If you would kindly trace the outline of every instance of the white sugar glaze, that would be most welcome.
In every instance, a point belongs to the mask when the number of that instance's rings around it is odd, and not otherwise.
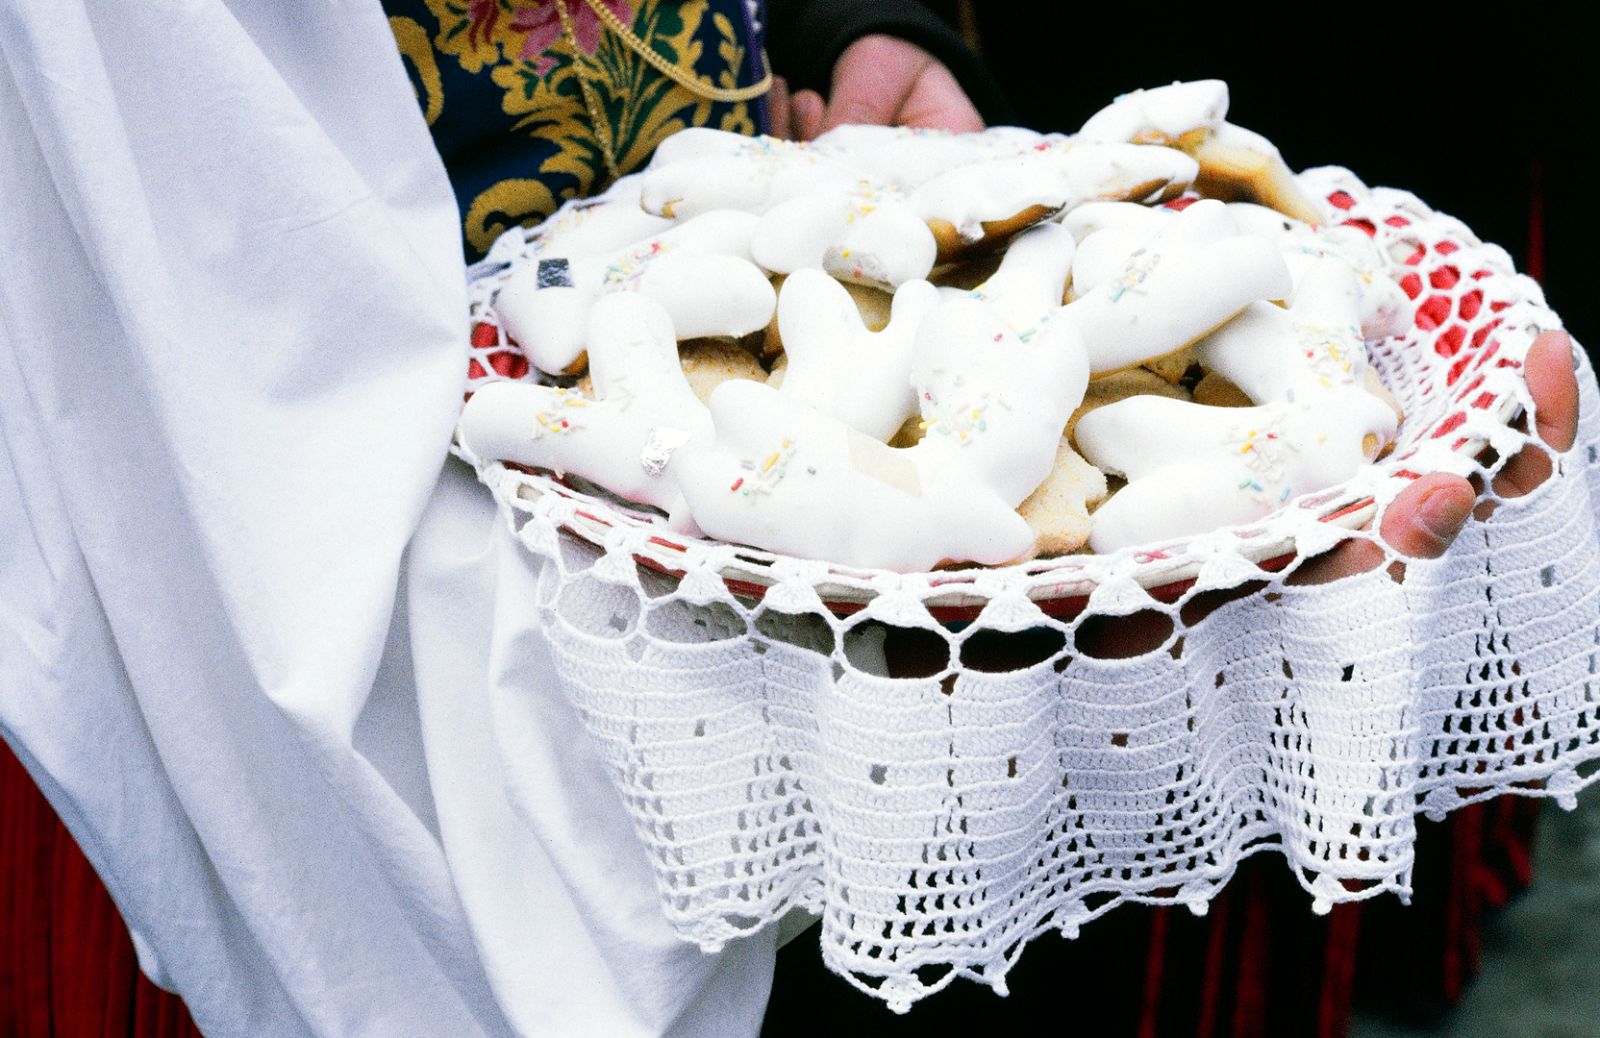
[[[1069,137],[1003,127],[972,135],[844,126],[806,144],[696,129],[668,138],[647,170],[556,214],[504,282],[495,301],[501,325],[541,371],[569,374],[589,358],[597,400],[550,387],[484,386],[463,415],[461,438],[474,453],[584,476],[626,499],[668,510],[678,530],[854,565],[918,570],[951,560],[997,564],[1026,556],[1032,537],[1014,510],[1066,459],[1084,467],[1060,439],[1088,380],[1183,351],[1248,397],[1252,406],[1225,408],[1146,396],[1100,406],[1076,422],[1075,442],[1089,462],[1130,481],[1095,512],[1089,544],[1098,552],[1257,518],[1294,496],[1340,481],[1394,440],[1397,412],[1370,391],[1363,343],[1407,326],[1412,310],[1371,240],[1357,228],[1313,226],[1258,204],[1209,200],[1159,206],[1192,183],[1225,185],[1224,196],[1274,199],[1316,219],[1269,141],[1226,122],[1227,86],[1207,80],[1134,92],[1118,99]],[[673,342],[744,335],[770,325],[771,344],[783,343],[781,390],[748,382],[718,386],[707,409],[692,398]],[[925,279],[991,249],[1002,250],[992,274],[972,289],[935,288]],[[871,332],[841,280],[895,292],[886,327]],[[768,275],[787,276],[776,300]]]

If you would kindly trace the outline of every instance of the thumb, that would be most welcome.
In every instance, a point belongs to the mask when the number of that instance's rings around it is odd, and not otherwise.
[[[966,132],[976,132],[985,129],[984,120],[960,86],[952,73],[942,64],[936,61],[931,63],[918,77],[896,117],[899,125]]]
[[[858,80],[842,82],[835,81],[821,127],[822,132],[844,124],[868,124],[882,126],[894,125],[899,111],[901,98],[889,96],[873,85],[865,84]]]
[[[893,125],[920,75],[935,60],[928,53],[905,41],[882,35],[868,35],[854,42],[842,52],[835,66],[823,131],[847,123]]]

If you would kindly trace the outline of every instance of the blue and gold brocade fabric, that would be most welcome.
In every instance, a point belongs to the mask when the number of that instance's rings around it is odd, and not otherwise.
[[[640,169],[663,138],[692,125],[752,134],[764,127],[763,102],[710,101],[664,75],[607,25],[588,0],[383,0],[404,63],[458,199],[468,261],[480,258],[497,236],[511,226],[538,223],[566,200],[602,191],[611,180],[605,150],[607,135],[595,132],[595,118],[603,118],[618,173]],[[595,0],[665,62],[716,88],[738,88],[758,81],[766,74],[751,6],[744,0]]]

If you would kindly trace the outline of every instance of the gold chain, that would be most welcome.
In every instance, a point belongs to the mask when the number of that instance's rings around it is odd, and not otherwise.
[[[575,73],[609,177],[614,180],[620,175],[608,122],[590,84],[584,56],[578,42],[566,0],[555,0],[564,38],[570,47]]]
[[[767,71],[761,80],[748,86],[736,88],[719,88],[701,79],[692,72],[674,65],[663,58],[627,26],[599,0],[584,0],[598,19],[650,65],[666,77],[698,96],[713,101],[734,103],[752,100],[770,91],[773,78],[763,50],[762,65]]]
[[[691,72],[670,63],[648,45],[599,0],[584,1],[601,23],[658,72],[698,97],[717,102],[738,103],[759,98],[771,89],[773,78],[764,50],[762,54],[762,66],[767,70],[761,80],[745,87],[731,88],[716,87]],[[589,78],[585,57],[578,43],[567,0],[555,0],[564,38],[570,47],[579,85],[609,176],[614,179],[620,175],[609,125]]]

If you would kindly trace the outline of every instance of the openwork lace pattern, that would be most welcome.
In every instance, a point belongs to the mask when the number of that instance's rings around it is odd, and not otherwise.
[[[1299,500],[1258,524],[1104,556],[1078,555],[1005,568],[914,574],[863,571],[665,534],[654,515],[554,478],[472,458],[523,545],[545,561],[539,617],[566,688],[604,754],[653,863],[665,912],[682,937],[711,950],[801,907],[821,916],[821,953],[832,968],[899,1011],[961,976],[1004,990],[1006,972],[1032,938],[1052,929],[1068,936],[1122,902],[1184,904],[1199,914],[1248,854],[1280,852],[1316,908],[1410,889],[1416,819],[1501,794],[1549,796],[1570,808],[1600,755],[1600,399],[1582,352],[1580,436],[1541,488],[1472,521],[1446,556],[1310,587],[1291,580],[1306,559],[1375,529],[1385,503],[1418,474],[1444,470],[1491,480],[1505,460],[1530,443],[1521,363],[1536,333],[1560,326],[1535,283],[1515,272],[1506,254],[1404,192],[1367,188],[1343,169],[1303,174],[1336,219],[1371,232],[1416,308],[1412,329],[1372,350],[1373,363],[1408,415],[1394,453],[1347,485]],[[514,231],[475,269],[473,378],[529,377],[526,363],[495,324],[489,300],[508,263],[538,253],[538,232]],[[1112,658],[1119,624],[1165,634],[1158,649],[1130,658]],[[1225,588],[1253,589],[1202,616]]]

